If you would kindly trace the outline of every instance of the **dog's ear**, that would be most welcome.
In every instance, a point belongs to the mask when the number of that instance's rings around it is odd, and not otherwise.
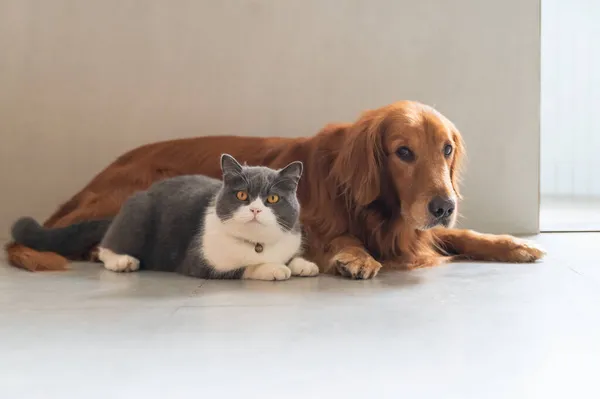
[[[343,140],[340,144],[340,150],[333,164],[331,173],[342,189],[360,206],[365,206],[377,199],[381,189],[381,169],[384,155],[382,145],[385,126],[385,118],[374,111],[366,112],[356,123],[344,127]]]
[[[453,158],[450,169],[450,175],[452,184],[454,191],[459,199],[462,198],[460,192],[460,184],[461,170],[463,162],[465,155],[465,147],[460,133],[456,129],[453,134],[454,148],[454,153]]]

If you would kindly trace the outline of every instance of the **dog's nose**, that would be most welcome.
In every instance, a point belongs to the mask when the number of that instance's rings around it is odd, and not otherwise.
[[[455,201],[449,198],[445,197],[437,196],[432,199],[428,205],[428,208],[431,215],[438,219],[450,216],[454,212],[455,208]]]

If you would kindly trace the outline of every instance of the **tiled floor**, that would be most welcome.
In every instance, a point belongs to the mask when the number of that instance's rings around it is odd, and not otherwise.
[[[98,264],[78,264],[72,272],[33,274],[0,265],[0,398],[86,398],[374,398],[600,398],[597,373],[600,368],[600,234],[562,234],[536,237],[550,252],[543,263],[528,265],[474,264],[465,263],[409,272],[387,272],[371,281],[348,281],[330,276],[282,282],[204,281],[174,275],[145,272],[122,275],[103,270]]]

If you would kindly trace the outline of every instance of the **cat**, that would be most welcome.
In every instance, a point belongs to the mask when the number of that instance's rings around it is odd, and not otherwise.
[[[138,192],[128,199],[114,219],[82,222],[65,228],[46,229],[30,218],[22,218],[15,223],[12,230],[14,241],[36,249],[57,252],[66,256],[85,251],[100,241],[98,256],[105,268],[117,272],[132,272],[141,269],[176,272],[198,278],[229,279],[284,280],[293,276],[315,276],[320,272],[317,265],[301,257],[302,236],[299,220],[300,207],[296,192],[303,166],[298,160],[279,170],[258,166],[243,166],[230,155],[224,153],[221,157],[222,181],[200,175],[192,175],[169,178],[156,183],[146,191]]]

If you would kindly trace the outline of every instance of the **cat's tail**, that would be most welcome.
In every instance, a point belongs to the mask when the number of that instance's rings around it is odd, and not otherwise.
[[[66,257],[72,257],[82,255],[99,243],[110,226],[111,220],[108,219],[85,221],[59,228],[47,228],[42,226],[31,217],[22,217],[13,224],[11,231],[13,239],[16,243],[40,251],[54,252]]]

